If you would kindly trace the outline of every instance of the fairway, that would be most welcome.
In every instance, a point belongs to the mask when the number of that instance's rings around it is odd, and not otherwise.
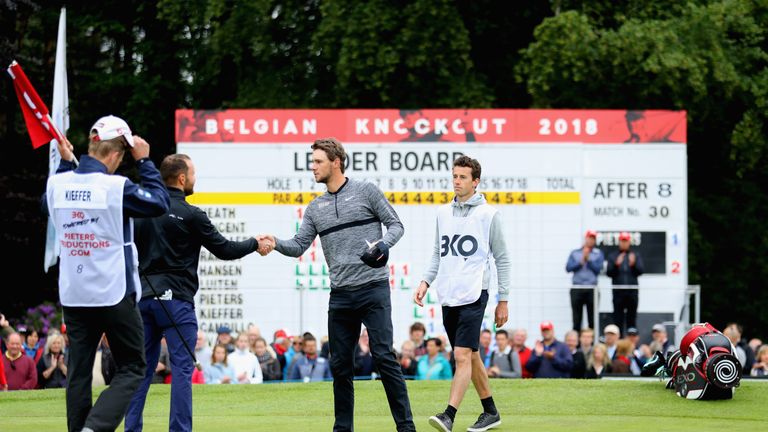
[[[539,430],[602,431],[630,430],[648,432],[694,430],[698,432],[727,430],[758,431],[768,429],[768,382],[744,381],[732,401],[690,401],[677,397],[657,381],[581,380],[493,380],[494,400],[502,413],[501,431]],[[194,431],[331,431],[333,422],[332,383],[282,384],[222,386],[194,385]],[[66,430],[64,390],[31,391],[0,393],[0,430],[14,432],[52,430]],[[356,381],[356,431],[390,431],[395,430],[381,382]],[[419,382],[409,381],[408,387],[417,428],[424,431],[432,430],[426,419],[445,408],[450,382]],[[153,385],[147,399],[144,431],[168,431],[169,385]],[[475,392],[471,388],[458,414],[454,430],[463,431],[474,422],[482,408]]]

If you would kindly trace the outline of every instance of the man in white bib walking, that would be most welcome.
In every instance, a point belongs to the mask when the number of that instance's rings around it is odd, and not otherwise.
[[[482,194],[476,192],[480,180],[481,168],[479,161],[462,155],[453,162],[453,183],[455,194],[453,201],[439,208],[437,218],[437,235],[430,266],[414,295],[414,302],[422,307],[427,290],[431,287],[437,291],[438,300],[442,306],[443,323],[452,346],[456,364],[456,368],[451,387],[449,402],[445,411],[429,418],[430,425],[444,432],[452,431],[456,413],[460,405],[470,381],[474,384],[484,409],[475,424],[466,429],[471,432],[486,431],[501,424],[501,419],[493,400],[486,371],[478,350],[481,327],[485,309],[488,301],[488,288],[491,276],[490,257],[494,257],[497,269],[499,301],[495,311],[495,325],[500,328],[508,319],[507,297],[510,278],[510,266],[499,212],[488,204]]]

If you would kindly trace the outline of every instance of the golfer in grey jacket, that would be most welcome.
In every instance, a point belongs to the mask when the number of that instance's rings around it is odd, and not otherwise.
[[[315,180],[327,185],[327,192],[316,198],[308,205],[299,231],[292,239],[282,240],[269,235],[260,237],[259,241],[265,241],[283,255],[294,257],[302,256],[319,234],[324,255],[330,271],[331,290],[329,304],[328,326],[334,393],[335,420],[334,431],[352,431],[354,407],[354,350],[361,332],[361,324],[365,324],[369,334],[372,356],[383,383],[392,414],[398,431],[415,431],[410,405],[404,380],[393,350],[393,333],[388,271],[386,265],[389,250],[403,235],[403,226],[395,211],[379,189],[374,184],[347,179],[344,175],[346,155],[342,145],[334,138],[316,140],[313,145],[312,167]],[[382,223],[388,230],[382,234]]]

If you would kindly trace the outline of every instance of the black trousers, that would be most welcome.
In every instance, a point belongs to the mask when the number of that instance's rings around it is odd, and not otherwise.
[[[614,323],[620,328],[622,338],[625,334],[628,327],[637,327],[636,322],[638,303],[638,289],[613,289],[612,291],[614,312],[613,310],[613,317]]]
[[[354,291],[332,290],[330,294],[328,320],[331,371],[333,375],[334,405],[335,418],[334,431],[352,431],[354,412],[354,353],[361,331],[361,324],[365,324],[369,335],[370,347],[376,369],[380,375],[389,402],[390,410],[398,431],[415,431],[406,385],[393,348],[393,328],[391,318],[391,306],[389,285],[387,280],[370,282],[369,285]]]
[[[581,330],[583,306],[587,306],[587,319],[589,327],[594,330],[594,293],[592,288],[572,288],[570,291],[570,296],[572,311],[573,329],[577,331]]]
[[[133,293],[114,306],[106,307],[63,307],[64,318],[70,343],[68,366],[68,385],[66,391],[67,421],[69,431],[80,431],[84,426],[96,431],[113,431],[120,425],[133,394],[141,382],[146,367],[142,321]],[[102,333],[106,333],[110,349],[114,357],[117,367],[115,375],[107,389],[102,392],[94,405],[92,405],[92,371],[97,349]]]

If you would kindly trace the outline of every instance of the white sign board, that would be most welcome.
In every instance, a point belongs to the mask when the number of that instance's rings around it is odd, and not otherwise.
[[[442,334],[441,309],[431,292],[423,309],[412,303],[413,292],[429,262],[434,247],[436,207],[452,199],[451,168],[454,157],[464,154],[480,160],[483,175],[478,189],[502,214],[512,266],[508,329],[524,326],[535,339],[540,321],[553,321],[559,338],[571,325],[570,276],[564,269],[570,251],[581,246],[586,229],[598,230],[598,243],[607,249],[616,245],[619,231],[631,232],[633,246],[643,254],[647,273],[640,277],[639,313],[680,313],[687,284],[687,205],[685,112],[664,111],[538,110],[261,110],[200,111],[182,110],[177,111],[177,152],[190,155],[197,168],[196,193],[188,200],[206,211],[217,228],[230,239],[244,239],[264,232],[288,239],[297,231],[308,201],[325,192],[324,184],[315,184],[310,167],[311,143],[318,138],[333,136],[343,143],[348,155],[347,177],[375,183],[393,204],[405,226],[405,235],[390,252],[390,282],[396,347],[408,337],[408,327],[415,321],[424,322],[430,335]],[[258,325],[268,340],[275,330],[286,329],[291,335],[308,331],[319,337],[327,335],[328,270],[318,238],[301,258],[287,258],[275,252],[264,258],[255,253],[237,261],[222,261],[203,250],[199,266],[200,288],[195,303],[202,329],[212,336],[219,325],[227,325],[239,333],[252,323]],[[493,286],[484,325],[492,328],[496,294]],[[600,299],[600,311],[612,311],[610,294]],[[610,293],[610,280],[601,275],[600,286]]]

